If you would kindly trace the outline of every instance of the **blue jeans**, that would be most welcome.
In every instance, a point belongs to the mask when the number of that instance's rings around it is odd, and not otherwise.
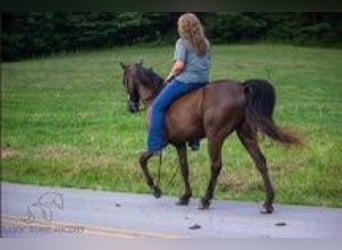
[[[147,146],[149,151],[153,152],[161,150],[165,145],[165,120],[164,115],[169,106],[178,98],[183,95],[199,88],[203,87],[208,83],[185,83],[174,80],[168,84],[154,100],[152,104],[151,120],[150,125],[147,141]]]

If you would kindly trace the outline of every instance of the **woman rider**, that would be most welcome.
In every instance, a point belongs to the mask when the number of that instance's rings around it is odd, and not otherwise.
[[[187,13],[182,15],[178,18],[177,27],[179,38],[176,43],[173,60],[173,65],[165,81],[167,84],[166,86],[152,103],[151,120],[147,142],[148,151],[155,155],[160,155],[161,151],[165,145],[165,113],[167,109],[176,99],[185,94],[205,86],[209,81],[210,57],[209,42],[204,33],[202,24],[195,14],[191,13]],[[199,146],[199,140],[189,143],[193,150],[197,150]]]

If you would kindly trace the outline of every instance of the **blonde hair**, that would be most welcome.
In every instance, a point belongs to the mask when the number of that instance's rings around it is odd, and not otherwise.
[[[208,49],[208,44],[207,40],[205,36],[203,27],[200,21],[196,15],[192,13],[185,13],[178,18],[177,27],[178,25],[178,33],[181,38],[187,41],[196,54],[196,55],[201,56],[205,55]]]

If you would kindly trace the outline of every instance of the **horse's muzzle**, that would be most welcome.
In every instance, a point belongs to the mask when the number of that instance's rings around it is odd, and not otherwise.
[[[132,101],[128,101],[128,103],[127,108],[130,113],[137,113],[139,110],[139,103],[136,103]]]

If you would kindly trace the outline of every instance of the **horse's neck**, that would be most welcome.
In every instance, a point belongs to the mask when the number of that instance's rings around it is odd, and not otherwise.
[[[145,109],[149,109],[151,106],[154,99],[149,99],[151,100],[144,100],[142,101],[145,108]]]
[[[156,91],[156,94],[154,90],[149,88],[145,86],[144,86],[139,89],[139,94],[143,104],[147,110],[150,106],[151,106],[153,101],[157,95],[158,95],[160,91]]]
[[[139,92],[140,92],[139,94],[145,107],[145,108],[149,108],[152,104],[153,100],[158,96],[161,91],[165,86],[163,83],[163,79],[159,77],[159,81],[158,85],[152,87],[142,86],[140,87]]]

